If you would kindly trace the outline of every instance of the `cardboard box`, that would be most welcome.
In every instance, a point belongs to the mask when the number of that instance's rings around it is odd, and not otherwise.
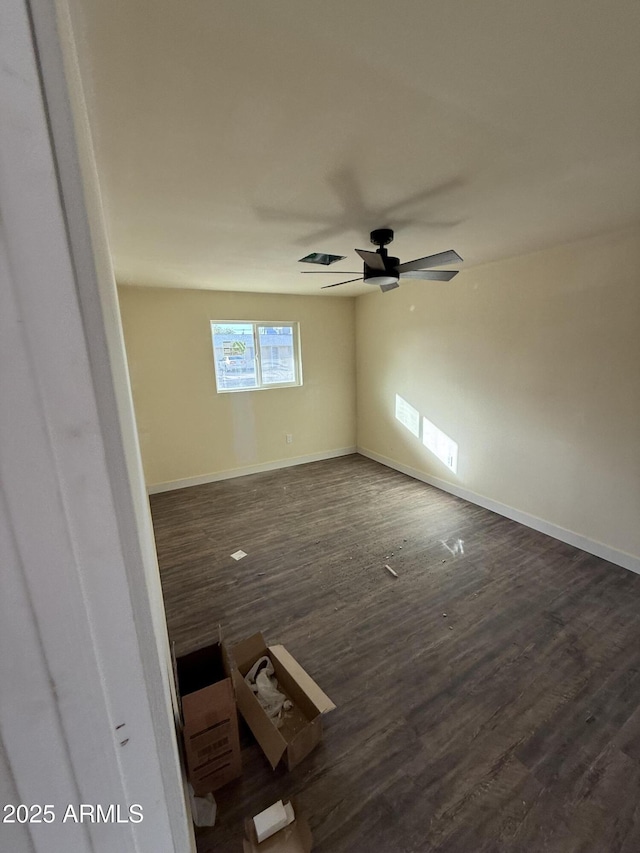
[[[243,841],[244,853],[310,853],[313,845],[311,831],[308,823],[305,818],[298,814],[298,805],[292,798],[291,802],[297,818],[290,824],[258,844],[253,818],[246,819],[244,824],[246,837]]]
[[[282,645],[268,646],[260,632],[227,649],[232,670],[237,706],[274,769],[284,756],[290,771],[305,758],[320,741],[322,736],[322,718],[324,714],[334,709],[335,705]],[[259,658],[266,655],[272,660],[280,691],[293,702],[294,708],[283,715],[283,726],[279,729],[270,719],[243,678]]]
[[[224,660],[222,646],[218,642],[176,659],[176,680],[181,701],[184,746],[189,780],[197,796],[201,796],[217,789],[241,774],[241,764],[237,714],[232,681]]]

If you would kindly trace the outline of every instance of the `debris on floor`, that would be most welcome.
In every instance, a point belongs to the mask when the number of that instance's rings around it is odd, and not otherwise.
[[[397,574],[389,565],[385,564],[385,569],[387,569],[391,574],[392,575],[397,578],[398,576]]]
[[[188,783],[189,796],[193,821],[195,825],[199,827],[210,826],[215,826],[217,807],[215,799],[212,793],[208,793],[202,796],[196,796],[192,786]]]
[[[245,853],[259,853],[264,850],[276,853],[310,853],[313,846],[313,840],[310,827],[307,821],[300,813],[298,802],[293,798],[289,801],[280,801],[253,818],[247,818],[244,823],[245,835],[243,846]],[[281,824],[277,830],[272,828]],[[257,833],[261,829],[261,836]]]
[[[257,839],[260,844],[263,841],[290,824],[295,820],[295,816],[293,808],[290,802],[284,804],[281,799],[271,806],[253,817],[253,821]]]
[[[247,553],[242,550],[239,550],[230,555],[234,560],[238,561],[243,558],[247,556]]]

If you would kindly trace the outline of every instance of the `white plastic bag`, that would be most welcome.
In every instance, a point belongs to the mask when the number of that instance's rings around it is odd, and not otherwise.
[[[200,797],[196,796],[190,783],[188,786],[192,815],[194,823],[197,827],[210,826],[214,826],[216,818],[217,806],[213,794],[209,793],[204,797]]]
[[[245,677],[245,682],[256,695],[259,702],[267,714],[279,729],[282,725],[282,711],[289,711],[293,704],[278,689],[278,683],[275,677],[273,664],[268,657],[264,656],[257,660]]]

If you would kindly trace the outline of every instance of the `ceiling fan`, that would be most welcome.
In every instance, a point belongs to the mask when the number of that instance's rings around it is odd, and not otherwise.
[[[323,286],[324,289],[362,280],[367,284],[380,286],[382,293],[399,287],[399,281],[407,279],[419,279],[437,281],[448,281],[458,274],[458,270],[437,270],[431,269],[445,264],[462,262],[462,258],[453,249],[403,263],[396,257],[389,256],[385,247],[394,240],[394,232],[391,228],[374,229],[370,234],[371,243],[379,247],[376,251],[355,249],[364,262],[364,273],[357,278]],[[336,274],[336,272],[325,271],[303,271],[303,274]],[[322,258],[333,257],[342,260],[341,256],[317,255]],[[354,272],[347,272],[339,271],[343,274],[357,274]],[[316,261],[326,264],[326,260]]]

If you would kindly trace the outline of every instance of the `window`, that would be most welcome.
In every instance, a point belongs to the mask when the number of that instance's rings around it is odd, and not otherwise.
[[[276,325],[265,325],[254,322],[228,322],[211,322],[212,337],[216,383],[218,392],[253,390],[302,385],[302,376],[299,345],[299,323],[283,323]]]

